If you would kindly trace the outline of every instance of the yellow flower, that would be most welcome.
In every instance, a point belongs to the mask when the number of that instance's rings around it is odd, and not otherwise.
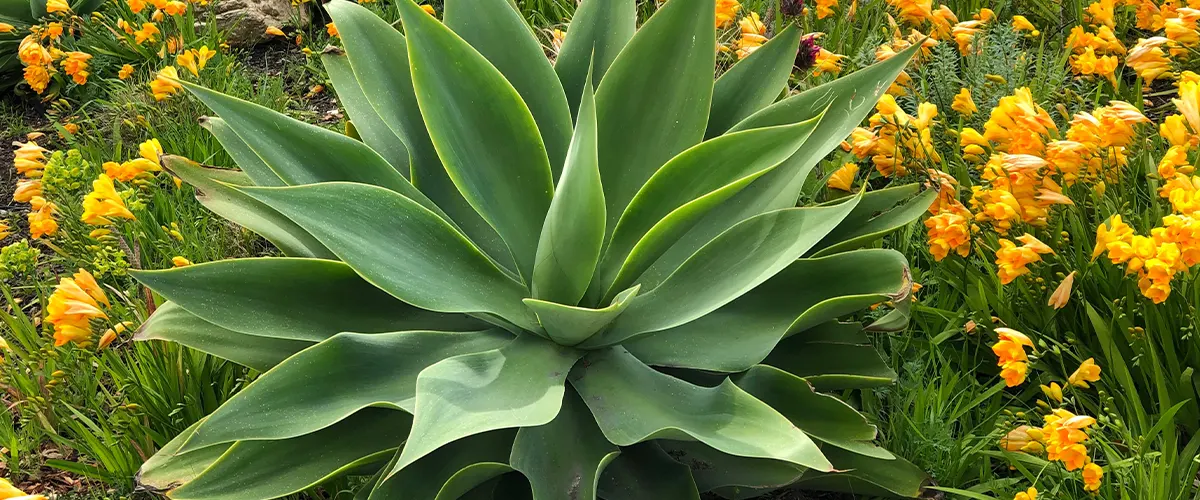
[[[42,196],[42,184],[40,180],[36,179],[31,179],[27,180],[19,180],[13,195],[13,201],[27,203],[31,201],[34,196]]]
[[[147,5],[145,0],[127,0],[127,4],[132,12],[139,13],[145,9]]]
[[[1020,15],[1014,15],[1012,19],[1013,28],[1018,31],[1028,31],[1030,36],[1036,37],[1040,35],[1040,31],[1024,16]]]
[[[273,36],[286,36],[284,32],[278,27],[274,26],[268,26],[265,30],[265,34]]]
[[[89,225],[108,225],[113,223],[108,217],[116,217],[134,220],[135,216],[129,211],[124,202],[116,192],[113,180],[104,174],[100,174],[93,184],[93,191],[85,196],[83,203],[84,212],[80,220]]]
[[[1005,381],[1007,387],[1015,387],[1024,383],[1027,377],[1028,367],[1027,363],[1022,361],[1015,361],[1005,364],[1002,368],[1000,375]]]
[[[1115,28],[1114,17],[1115,0],[1099,0],[1089,5],[1086,9],[1087,16],[1091,23],[1095,25],[1103,25],[1111,28]]]
[[[1073,471],[1081,468],[1091,460],[1087,454],[1087,450],[1085,446],[1081,444],[1072,444],[1062,447],[1057,454],[1058,460],[1062,462],[1068,471]]]
[[[929,218],[925,222],[927,229],[927,238],[931,253],[938,262],[942,261],[952,250],[964,258],[969,255],[971,246],[969,213],[964,213],[952,211],[946,211]]]
[[[1017,493],[1013,500],[1037,500],[1038,491],[1034,487],[1030,487],[1025,492],[1021,492]]]
[[[72,77],[75,83],[79,85],[86,84],[89,73],[87,70],[88,66],[88,62],[93,56],[83,52],[74,51],[66,53],[66,58],[61,64],[66,74]]]
[[[338,37],[339,33],[334,23],[330,22],[331,23],[326,24],[326,29],[328,34],[332,37]]]
[[[4,23],[0,22],[0,34],[6,34],[15,32],[15,28],[12,24]]]
[[[899,17],[910,24],[914,25],[918,25],[933,18],[932,5],[932,0],[888,0],[887,3],[899,11]]]
[[[107,297],[92,275],[81,268],[72,278],[62,278],[48,301],[46,309],[46,322],[53,324],[54,330],[55,345],[60,346],[70,342],[83,343],[91,338],[90,320],[95,319],[107,319],[108,317],[100,307],[100,304],[109,305]]]
[[[57,208],[53,203],[47,201],[40,196],[34,196],[30,201],[32,210],[27,216],[30,229],[31,238],[38,239],[44,236],[54,235],[59,227],[53,216]]]
[[[1082,476],[1084,483],[1084,490],[1090,492],[1097,492],[1101,485],[1104,473],[1102,468],[1094,463],[1090,463],[1083,467]]]
[[[421,4],[420,7],[421,9],[431,16],[435,16],[436,12],[433,6],[428,4]]]
[[[1068,383],[1074,386],[1086,389],[1089,388],[1089,382],[1097,382],[1100,378],[1101,368],[1094,363],[1094,358],[1087,358],[1080,366],[1068,379]]]
[[[737,55],[739,59],[743,59],[767,41],[765,34],[767,29],[756,12],[752,12],[738,22],[741,33],[741,37],[738,42],[738,48]]]
[[[176,256],[172,258],[172,263],[174,267],[183,267],[187,266],[192,265],[192,262],[185,258],[181,256]]]
[[[27,143],[13,142],[18,148],[14,153],[14,165],[18,173],[27,177],[40,177],[45,167],[45,153],[48,151],[31,140]]]
[[[1040,443],[1041,435],[1040,431],[1027,425],[1023,425],[1014,429],[1008,433],[1001,439],[1000,444],[1001,448],[1008,451],[1015,452],[1019,451],[1029,453],[1041,453],[1044,449],[1043,445]]]
[[[160,157],[165,153],[160,143],[157,139],[153,138],[139,144],[139,153],[141,157],[161,166]]]
[[[834,13],[834,8],[838,6],[838,0],[815,0],[817,19],[823,19],[832,16]]]
[[[0,240],[2,240],[8,236],[11,232],[11,228],[4,222],[0,220]]]
[[[162,8],[163,12],[171,16],[180,16],[187,12],[187,3],[176,0],[174,0],[166,3]]]
[[[104,349],[108,347],[111,343],[117,339],[117,333],[112,329],[108,329],[101,337],[97,345],[98,349]]]
[[[0,479],[0,500],[46,500],[46,497],[42,495],[28,495],[23,491],[17,488],[5,479]],[[7,342],[3,345],[7,351]]]
[[[24,79],[37,94],[43,93],[49,84],[50,74],[47,68],[41,65],[29,65],[24,70]]]
[[[70,13],[71,11],[70,7],[66,0],[48,0],[46,3],[46,13],[57,13],[61,12]]]
[[[143,23],[141,29],[134,32],[135,39],[135,43],[139,45],[145,42],[149,42],[152,43],[156,41],[156,36],[162,32],[152,23]]]
[[[1119,214],[1111,217],[1107,222],[1100,225],[1097,229],[1097,241],[1093,250],[1092,259],[1094,260],[1107,250],[1113,243],[1127,243],[1131,241],[1134,233],[1132,228],[1123,222]]]
[[[979,110],[972,98],[970,90],[966,88],[961,88],[959,92],[954,97],[951,108],[957,112],[967,117],[971,116]]]
[[[119,69],[118,75],[119,79],[124,80],[128,79],[134,71],[134,67],[129,64],[124,64],[120,70]]]
[[[48,50],[39,43],[33,35],[28,35],[18,44],[18,56],[22,63],[29,66],[36,65],[44,65],[53,62],[53,58]]]
[[[849,192],[853,190],[853,184],[859,169],[858,165],[853,163],[846,163],[836,171],[832,173],[827,182],[827,187],[843,191]]]
[[[217,53],[217,52],[208,48],[206,44],[199,49],[193,49],[190,51],[196,58],[198,69],[203,70],[206,66],[207,62],[213,58]]]
[[[835,75],[841,72],[842,61],[845,56],[834,53],[824,48],[820,48],[814,62],[813,76],[819,76],[824,73],[827,73]]]
[[[150,82],[151,91],[156,101],[161,101],[166,99],[173,95],[182,89],[182,85],[178,81],[179,77],[178,72],[174,66],[168,66],[159,71],[155,79]]]
[[[1117,85],[1115,72],[1119,64],[1118,56],[1110,55],[1098,56],[1092,47],[1087,47],[1082,54],[1072,56],[1070,61],[1073,72],[1087,76],[1093,75],[1106,77],[1115,86]]]
[[[1163,28],[1168,39],[1185,46],[1189,47],[1193,47],[1200,44],[1200,33],[1197,32],[1197,21],[1200,21],[1200,10],[1188,8],[1178,8],[1175,12],[1176,16],[1165,19]]]
[[[49,38],[53,40],[57,40],[62,37],[63,31],[63,27],[62,23],[58,22],[51,22],[46,25],[46,28],[42,35],[43,38]]]
[[[199,71],[194,53],[190,51],[187,51],[176,55],[176,64],[192,73],[193,75],[198,77]]]
[[[1024,243],[1020,248],[1014,243],[1006,239],[999,239],[1000,247],[996,252],[996,263],[998,267],[998,274],[1002,284],[1009,284],[1016,278],[1030,272],[1026,265],[1042,260],[1040,254],[1053,253],[1049,247],[1039,241],[1031,235],[1026,234],[1018,239]]]
[[[727,27],[734,22],[737,17],[737,13],[741,8],[741,4],[736,0],[717,0],[716,4],[715,19],[715,27],[719,29]]]
[[[1130,50],[1126,58],[1126,64],[1130,67],[1149,84],[1157,78],[1170,71],[1170,60],[1162,48],[1169,40],[1163,37],[1140,38],[1137,44]]]
[[[137,158],[123,163],[109,162],[104,163],[103,166],[106,175],[115,180],[123,182],[128,182],[140,176],[145,173],[161,171],[161,168],[158,163],[142,158]]]
[[[1063,401],[1062,387],[1055,382],[1051,382],[1049,386],[1045,385],[1041,385],[1040,388],[1046,397],[1058,403],[1062,403]]]
[[[1062,309],[1069,302],[1076,272],[1072,271],[1060,284],[1051,295],[1047,304],[1055,309]]]

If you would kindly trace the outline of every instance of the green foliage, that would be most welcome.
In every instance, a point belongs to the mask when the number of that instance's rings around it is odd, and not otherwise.
[[[897,304],[869,328],[890,331],[906,325],[912,282],[902,254],[868,247],[915,219],[932,200],[913,186],[812,207],[795,206],[810,172],[862,119],[916,50],[778,102],[794,55],[768,46],[731,68],[729,85],[713,84],[713,1],[668,2],[636,31],[597,29],[617,19],[633,24],[634,1],[584,1],[554,68],[519,14],[504,0],[448,0],[443,24],[407,0],[398,3],[404,35],[366,8],[341,0],[326,4],[345,46],[322,57],[362,143],[195,84],[185,86],[220,116],[204,122],[242,171],[209,169],[181,157],[165,156],[164,167],[196,187],[205,206],[276,243],[286,257],[226,260],[132,275],[167,299],[141,328],[138,339],[169,339],[268,372],[157,453],[140,471],[141,484],[190,499],[269,499],[300,492],[340,477],[375,473],[355,498],[392,498],[693,498],[710,491],[733,499],[786,487],[916,497],[928,479],[919,469],[874,444],[877,429],[852,407],[825,391],[886,385],[896,376],[872,348],[861,323],[838,321],[879,302]]]

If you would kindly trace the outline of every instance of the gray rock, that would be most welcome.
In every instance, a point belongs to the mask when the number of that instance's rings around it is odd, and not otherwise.
[[[286,25],[295,27],[298,22],[301,26],[307,25],[311,17],[307,5],[302,5],[297,16],[297,8],[292,6],[290,0],[219,0],[215,2],[216,20],[219,29],[227,32],[226,41],[233,47],[249,47],[271,38],[264,31],[270,26],[282,27]]]

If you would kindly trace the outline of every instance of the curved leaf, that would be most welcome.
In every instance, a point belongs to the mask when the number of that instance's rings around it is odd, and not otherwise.
[[[658,440],[658,444],[676,461],[689,466],[699,491],[710,491],[721,487],[729,492],[747,490],[754,490],[752,497],[758,495],[760,489],[783,487],[796,480],[807,469],[787,462],[767,459],[742,457],[726,454],[698,442]],[[736,495],[723,495],[724,498],[750,498]]]
[[[595,500],[597,485],[602,470],[622,452],[608,441],[600,431],[587,407],[574,390],[568,390],[558,416],[551,422],[545,425],[520,429],[514,442],[510,460],[511,466],[526,476],[530,482],[535,500],[555,500],[560,499]]]
[[[227,185],[232,182],[234,171],[224,171],[205,167],[182,157],[168,155],[161,158],[165,169],[197,189],[196,198],[204,206],[218,215],[263,236],[286,255],[295,257],[334,258],[333,254],[306,231],[286,217],[262,203]],[[242,180],[251,181],[248,172]]]
[[[307,230],[368,281],[407,303],[427,310],[445,312],[484,312],[493,313],[523,328],[537,330],[536,321],[520,301],[527,296],[527,289],[507,275],[446,221],[409,199],[387,190],[372,186],[350,183],[325,183],[315,185],[284,188],[243,188],[244,192],[279,211]],[[340,331],[367,331],[347,328]]]
[[[161,448],[140,467],[136,476],[136,481],[139,486],[154,491],[164,491],[172,489],[192,480],[199,475],[226,452],[233,443],[215,446],[185,454],[179,453],[179,449],[183,443],[189,439],[194,431],[204,421],[202,420],[190,426]]]
[[[157,308],[153,315],[139,327],[133,339],[138,341],[155,340],[171,341],[260,371],[266,371],[305,348],[312,346],[313,342],[258,336],[225,329],[203,320],[171,302],[166,302]]]
[[[853,213],[837,228],[828,235],[814,248],[813,256],[823,256],[864,247],[895,231],[899,230],[921,217],[929,208],[937,194],[935,190],[930,189],[895,206],[874,203],[868,204],[871,192],[864,196],[863,202],[856,209],[857,214]],[[874,193],[879,193],[890,190],[886,189]]]
[[[544,425],[553,420],[561,407],[566,376],[571,367],[582,355],[582,351],[566,348],[531,335],[522,335],[504,348],[448,358],[423,370],[417,378],[415,417],[413,429],[400,457],[391,474],[395,474],[414,462],[446,444],[471,435],[498,429]]]
[[[175,500],[269,500],[299,492],[372,462],[386,461],[388,456],[405,439],[411,419],[405,412],[373,408],[360,412],[332,427],[307,435],[281,441],[252,441],[236,443],[209,468],[191,481],[171,491],[170,497]]]
[[[793,23],[749,55],[736,63],[720,76],[715,82],[710,115],[705,135],[706,139],[719,136],[747,117],[772,103],[787,90],[788,79],[791,75],[801,37],[800,29]]]
[[[604,195],[597,163],[596,138],[596,121],[594,97],[589,83],[584,90],[578,123],[560,180],[539,239],[531,288],[534,298],[569,305],[578,304],[588,287],[596,268],[603,244],[605,219]]]
[[[418,375],[423,369],[449,357],[495,349],[512,341],[511,335],[495,330],[464,333],[413,331],[373,334],[342,333],[293,356],[257,379],[211,414],[184,447],[185,451],[233,441],[286,439],[307,434],[331,426],[366,407],[387,407],[412,413]],[[343,390],[351,385],[354,391]]]
[[[505,0],[447,0],[444,7],[443,22],[485,57],[511,84],[528,107],[543,140],[555,179],[562,170],[571,143],[572,115],[562,86],[542,47],[519,12]]]
[[[676,237],[685,232],[709,210],[734,194],[753,180],[793,154],[805,141],[819,120],[815,119],[792,125],[758,129],[731,134],[698,144],[671,159],[640,188],[621,216],[605,251],[605,256],[593,288],[605,293],[609,288],[624,289],[668,247],[669,242],[658,252],[640,252],[639,257],[644,264],[638,265],[627,259],[636,245],[644,245],[648,233],[660,223],[670,228],[669,233]],[[618,271],[628,276],[628,280],[613,283]],[[669,224],[663,219],[673,216]],[[676,238],[665,238],[672,244]]]
[[[769,406],[740,389],[727,379],[716,387],[701,387],[656,371],[643,364],[623,349],[618,347],[590,353],[571,375],[571,382],[587,404],[604,434],[614,444],[626,446],[655,438],[697,440],[723,452],[738,456],[774,459],[821,470],[832,470],[832,466],[813,442],[789,421]]]
[[[896,374],[886,363],[875,348],[869,344],[858,340],[863,327],[856,323],[827,322],[805,333],[783,340],[763,362],[804,379],[817,390],[825,391],[876,387],[893,383],[896,379]]]
[[[634,35],[637,15],[635,0],[582,0],[575,12],[567,31],[571,35],[565,39],[555,62],[554,68],[564,89],[572,115],[576,115],[585,83],[590,72],[594,85],[600,82],[608,69],[619,53]]]
[[[809,436],[842,449],[884,460],[895,458],[891,453],[871,443],[877,436],[877,428],[869,423],[866,417],[836,397],[819,394],[805,380],[773,367],[765,365],[756,365],[746,372],[735,376],[733,380],[741,388],[771,406],[785,416]]]
[[[332,83],[339,102],[345,109],[350,120],[354,125],[364,143],[376,152],[404,177],[408,178],[410,170],[409,161],[409,153],[403,142],[382,119],[368,100],[354,73],[347,57],[342,49],[330,48],[321,54],[321,61]]]
[[[882,496],[898,496],[906,498],[914,498],[921,497],[926,486],[932,482],[930,476],[904,459],[883,460],[869,457],[832,447],[828,447],[826,453],[841,472],[835,473],[824,473],[812,470],[807,471],[792,487],[798,488],[851,493],[857,495]]]
[[[235,331],[258,336],[318,342],[344,331],[372,333],[420,329],[470,329],[480,323],[464,316],[439,314],[409,306],[363,280],[347,265],[337,261],[293,258],[248,258],[218,261],[158,271],[131,271],[134,277],[180,307],[208,322]]]
[[[599,494],[602,498],[614,500],[700,500],[699,492],[688,467],[672,460],[655,442],[646,442],[623,449],[620,455],[605,469],[598,485]]]
[[[335,0],[324,4],[325,8],[335,22],[350,63],[367,99],[381,118],[404,143],[411,156],[411,183],[422,191],[455,222],[473,242],[506,269],[515,269],[511,254],[497,233],[467,202],[449,177],[431,142],[415,96],[409,65],[408,51],[404,36],[391,25],[366,8],[354,2]]]
[[[696,251],[722,232],[748,218],[771,211],[796,206],[801,190],[813,167],[846,138],[873,110],[880,96],[894,80],[917,50],[915,46],[886,60],[778,102],[761,110],[733,127],[732,131],[795,123],[821,116],[821,121],[801,149],[789,159],[714,210],[683,237],[642,276],[642,284],[660,281],[673,272]]]
[[[496,230],[509,247],[521,275],[528,280],[531,276],[541,229],[553,196],[554,184],[546,150],[533,117],[518,93],[497,69],[465,41],[410,0],[397,2],[408,38],[408,49],[415,92],[430,137],[450,177],[467,200]]]
[[[636,297],[641,286],[635,286],[617,295],[610,306],[602,309],[591,309],[571,306],[525,298],[524,303],[535,313],[550,339],[562,345],[573,346],[586,340],[612,323],[625,309],[632,298]]]
[[[741,372],[762,361],[786,335],[804,331],[817,325],[897,297],[909,286],[907,262],[903,255],[892,250],[873,249],[854,251],[823,258],[799,259],[770,279],[736,300],[696,320],[677,327],[638,338],[624,346],[646,364],[726,372]]]
[[[474,435],[449,443],[383,480],[370,495],[371,500],[388,500],[401,498],[415,500],[450,500],[458,497],[449,493],[466,491],[461,489],[470,483],[478,483],[480,479],[486,479],[513,470],[506,464],[512,445],[516,430],[504,429]]]
[[[701,317],[740,297],[781,271],[806,252],[831,230],[854,208],[859,198],[852,198],[843,204],[833,207],[783,209],[753,217],[723,233],[699,251],[661,284],[650,292],[633,300],[627,311],[618,318],[599,341],[611,345],[640,334],[662,330],[681,325]]]
[[[707,121],[712,94],[715,62],[714,0],[692,0],[664,4],[637,32],[616,58],[600,83],[596,95],[600,170],[603,182],[607,212],[607,231],[611,232],[625,208],[638,190],[659,168],[674,156],[701,141]]]
[[[201,117],[199,121],[200,125],[211,133],[218,141],[240,169],[252,180],[253,185],[275,187],[287,185],[229,126],[225,121],[218,117]]]

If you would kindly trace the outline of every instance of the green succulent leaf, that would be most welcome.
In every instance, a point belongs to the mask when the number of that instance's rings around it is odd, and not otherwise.
[[[553,420],[561,407],[567,373],[584,352],[560,346],[532,335],[521,335],[510,344],[499,349],[448,358],[423,370],[417,378],[414,426],[401,456],[391,474],[395,474],[422,457],[453,441],[475,434],[498,429],[544,425]]]
[[[824,240],[814,248],[813,256],[829,255],[867,246],[913,222],[925,214],[937,195],[937,191],[930,189],[903,201],[898,205],[885,203],[894,195],[888,193],[877,202],[871,194],[894,190],[913,192],[918,187],[915,183],[910,185],[867,193],[860,204],[842,225],[826,236]]]
[[[170,301],[160,306],[148,320],[140,326],[134,337],[137,341],[157,340],[172,341],[259,371],[266,371],[296,353],[312,345],[310,341],[266,337],[237,332],[223,328],[203,320]]]
[[[903,459],[883,460],[866,456],[829,446],[825,451],[840,472],[835,474],[824,473],[812,470],[806,471],[793,487],[799,488],[852,493],[856,495],[875,496],[897,496],[907,498],[920,497],[931,480],[929,476],[911,463]]]
[[[593,85],[598,84],[621,51],[634,35],[637,17],[636,0],[582,0],[575,12],[567,30],[572,34],[563,43],[555,62],[554,68],[565,91],[572,115],[576,116],[586,79],[591,73]]]
[[[503,429],[473,435],[447,444],[386,478],[374,489],[369,498],[373,500],[387,500],[399,498],[415,500],[452,500],[488,479],[513,470],[506,463],[512,447],[516,431],[512,429]]]
[[[627,446],[655,438],[697,440],[726,453],[739,456],[775,459],[828,472],[832,467],[809,437],[769,406],[740,389],[727,379],[715,388],[698,386],[659,372],[643,364],[623,349],[616,347],[590,353],[571,375],[571,383],[590,408],[605,436],[614,444]]]
[[[598,168],[595,103],[590,84],[585,86],[577,126],[560,180],[539,239],[531,288],[534,298],[569,305],[578,304],[588,287],[600,256],[605,230],[605,213],[604,196]]]
[[[910,286],[906,261],[902,254],[891,250],[871,249],[854,251],[827,257],[799,259],[765,282],[736,300],[698,319],[680,326],[638,338],[624,346],[638,358],[650,365],[698,369],[732,373],[746,370],[766,358],[785,336],[804,331],[834,319],[898,297]]]
[[[375,151],[403,176],[408,178],[410,170],[409,153],[403,142],[383,120],[371,104],[355,75],[345,52],[339,49],[328,49],[321,56],[321,61],[334,87],[338,100],[345,109],[350,120],[366,145]]]
[[[625,289],[660,255],[710,209],[716,206],[793,154],[804,142],[819,121],[815,119],[792,125],[758,129],[723,136],[697,145],[672,158],[641,187],[621,216],[613,233],[591,295],[596,296],[613,288]]]
[[[782,487],[792,483],[807,469],[787,462],[767,459],[742,457],[726,454],[699,442],[659,440],[658,444],[676,461],[689,467],[699,490],[708,491],[719,489],[730,493],[748,490],[755,492],[751,496],[758,496],[759,490]],[[724,498],[747,498],[737,494],[731,495],[725,493]]]
[[[184,454],[179,452],[180,447],[188,440],[203,421],[202,420],[191,425],[161,448],[139,468],[136,478],[138,485],[156,491],[170,490],[190,481],[201,474],[228,450],[233,445],[230,443],[211,447]]]
[[[373,408],[361,411],[336,425],[314,433],[286,440],[270,441],[249,441],[236,443],[203,473],[184,485],[171,491],[169,497],[175,500],[269,500],[299,492],[365,465],[386,460],[405,439],[412,418],[405,412]]]
[[[597,426],[588,408],[574,390],[568,390],[559,413],[553,421],[545,425],[520,429],[513,444],[510,461],[512,467],[526,476],[531,484],[534,500],[550,500],[563,499],[594,500],[601,472],[615,458],[620,454],[620,450],[606,439]]]
[[[200,125],[211,133],[218,141],[246,176],[252,181],[252,185],[271,187],[277,187],[287,185],[283,181],[244,140],[242,140],[224,120],[218,117],[200,117]]]
[[[495,314],[523,328],[537,330],[536,320],[520,301],[527,296],[527,288],[507,275],[446,221],[408,198],[378,187],[351,183],[324,183],[315,185],[284,188],[242,188],[245,192],[284,214],[307,230],[370,283],[416,307],[439,312],[485,312]],[[369,331],[362,329],[344,328],[340,331]],[[351,296],[344,296],[342,300],[356,300]],[[446,286],[429,286],[443,282]]]
[[[861,339],[862,325],[855,323],[839,323],[835,321],[825,323],[802,334],[787,338],[762,362],[804,379],[817,390],[825,391],[876,387],[893,383],[896,379],[896,373],[890,369],[875,348]]]
[[[632,299],[637,296],[640,286],[636,285],[617,295],[608,307],[601,309],[592,309],[565,305],[533,299],[525,299],[524,303],[538,316],[539,321],[550,339],[562,345],[573,346],[585,341],[612,323],[626,308]]]
[[[852,198],[842,204],[832,207],[782,209],[751,218],[725,232],[704,247],[655,289],[636,298],[598,342],[589,346],[618,343],[640,334],[672,328],[700,318],[743,295],[781,271],[806,252],[839,223],[856,205],[858,198]]]
[[[699,492],[688,467],[675,461],[655,443],[651,441],[624,448],[619,456],[605,469],[598,485],[599,497],[612,500],[700,500]]]
[[[498,329],[474,332],[411,331],[373,334],[342,333],[293,356],[260,377],[210,415],[184,447],[184,451],[235,441],[287,439],[311,433],[328,427],[367,407],[384,407],[413,412],[418,375],[422,370],[449,357],[496,349],[512,341],[512,336]],[[352,383],[355,391],[341,390]]]
[[[801,36],[799,28],[794,23],[776,35],[744,59],[740,60],[718,78],[715,82],[710,115],[705,135],[706,139],[719,136],[744,119],[775,101],[787,89]]]
[[[521,276],[531,278],[540,232],[553,196],[554,185],[547,153],[530,110],[513,87],[495,67],[465,41],[410,0],[404,0],[398,4],[408,38],[409,59],[416,96],[431,139],[449,175],[466,199],[496,230],[508,245]]]
[[[518,11],[505,0],[449,0],[445,3],[443,22],[484,56],[512,85],[529,108],[542,138],[555,179],[561,171],[571,143],[572,117],[562,85],[539,43]]]
[[[332,253],[306,231],[286,217],[229,185],[251,185],[249,174],[204,167],[185,158],[167,155],[162,158],[164,168],[197,189],[196,197],[199,202],[214,213],[261,235],[277,247],[286,255],[294,257],[335,258]]]
[[[158,271],[131,271],[134,277],[180,307],[208,322],[235,331],[258,336],[318,342],[344,331],[365,332],[369,333],[421,329],[469,330],[482,323],[460,315],[439,314],[409,306],[364,281],[349,266],[336,261],[294,258],[248,258],[212,262]]]
[[[326,10],[334,20],[354,73],[368,100],[382,119],[405,144],[410,154],[412,183],[436,203],[465,234],[493,259],[508,270],[516,270],[508,248],[493,228],[478,214],[457,189],[444,168],[430,139],[417,102],[410,71],[407,44],[402,34],[367,8],[350,1],[334,0],[325,4]]]
[[[772,406],[808,435],[818,440],[848,451],[884,460],[896,458],[890,453],[870,442],[877,438],[877,430],[864,416],[848,405],[835,397],[817,393],[806,380],[767,365],[756,365],[749,370],[732,378],[738,386],[760,400]]]
[[[641,186],[668,160],[702,140],[707,122],[713,87],[712,73],[715,63],[714,0],[694,0],[665,4],[636,33],[617,57],[602,79],[596,95],[600,170],[605,191],[607,231],[611,232],[625,208]]]

